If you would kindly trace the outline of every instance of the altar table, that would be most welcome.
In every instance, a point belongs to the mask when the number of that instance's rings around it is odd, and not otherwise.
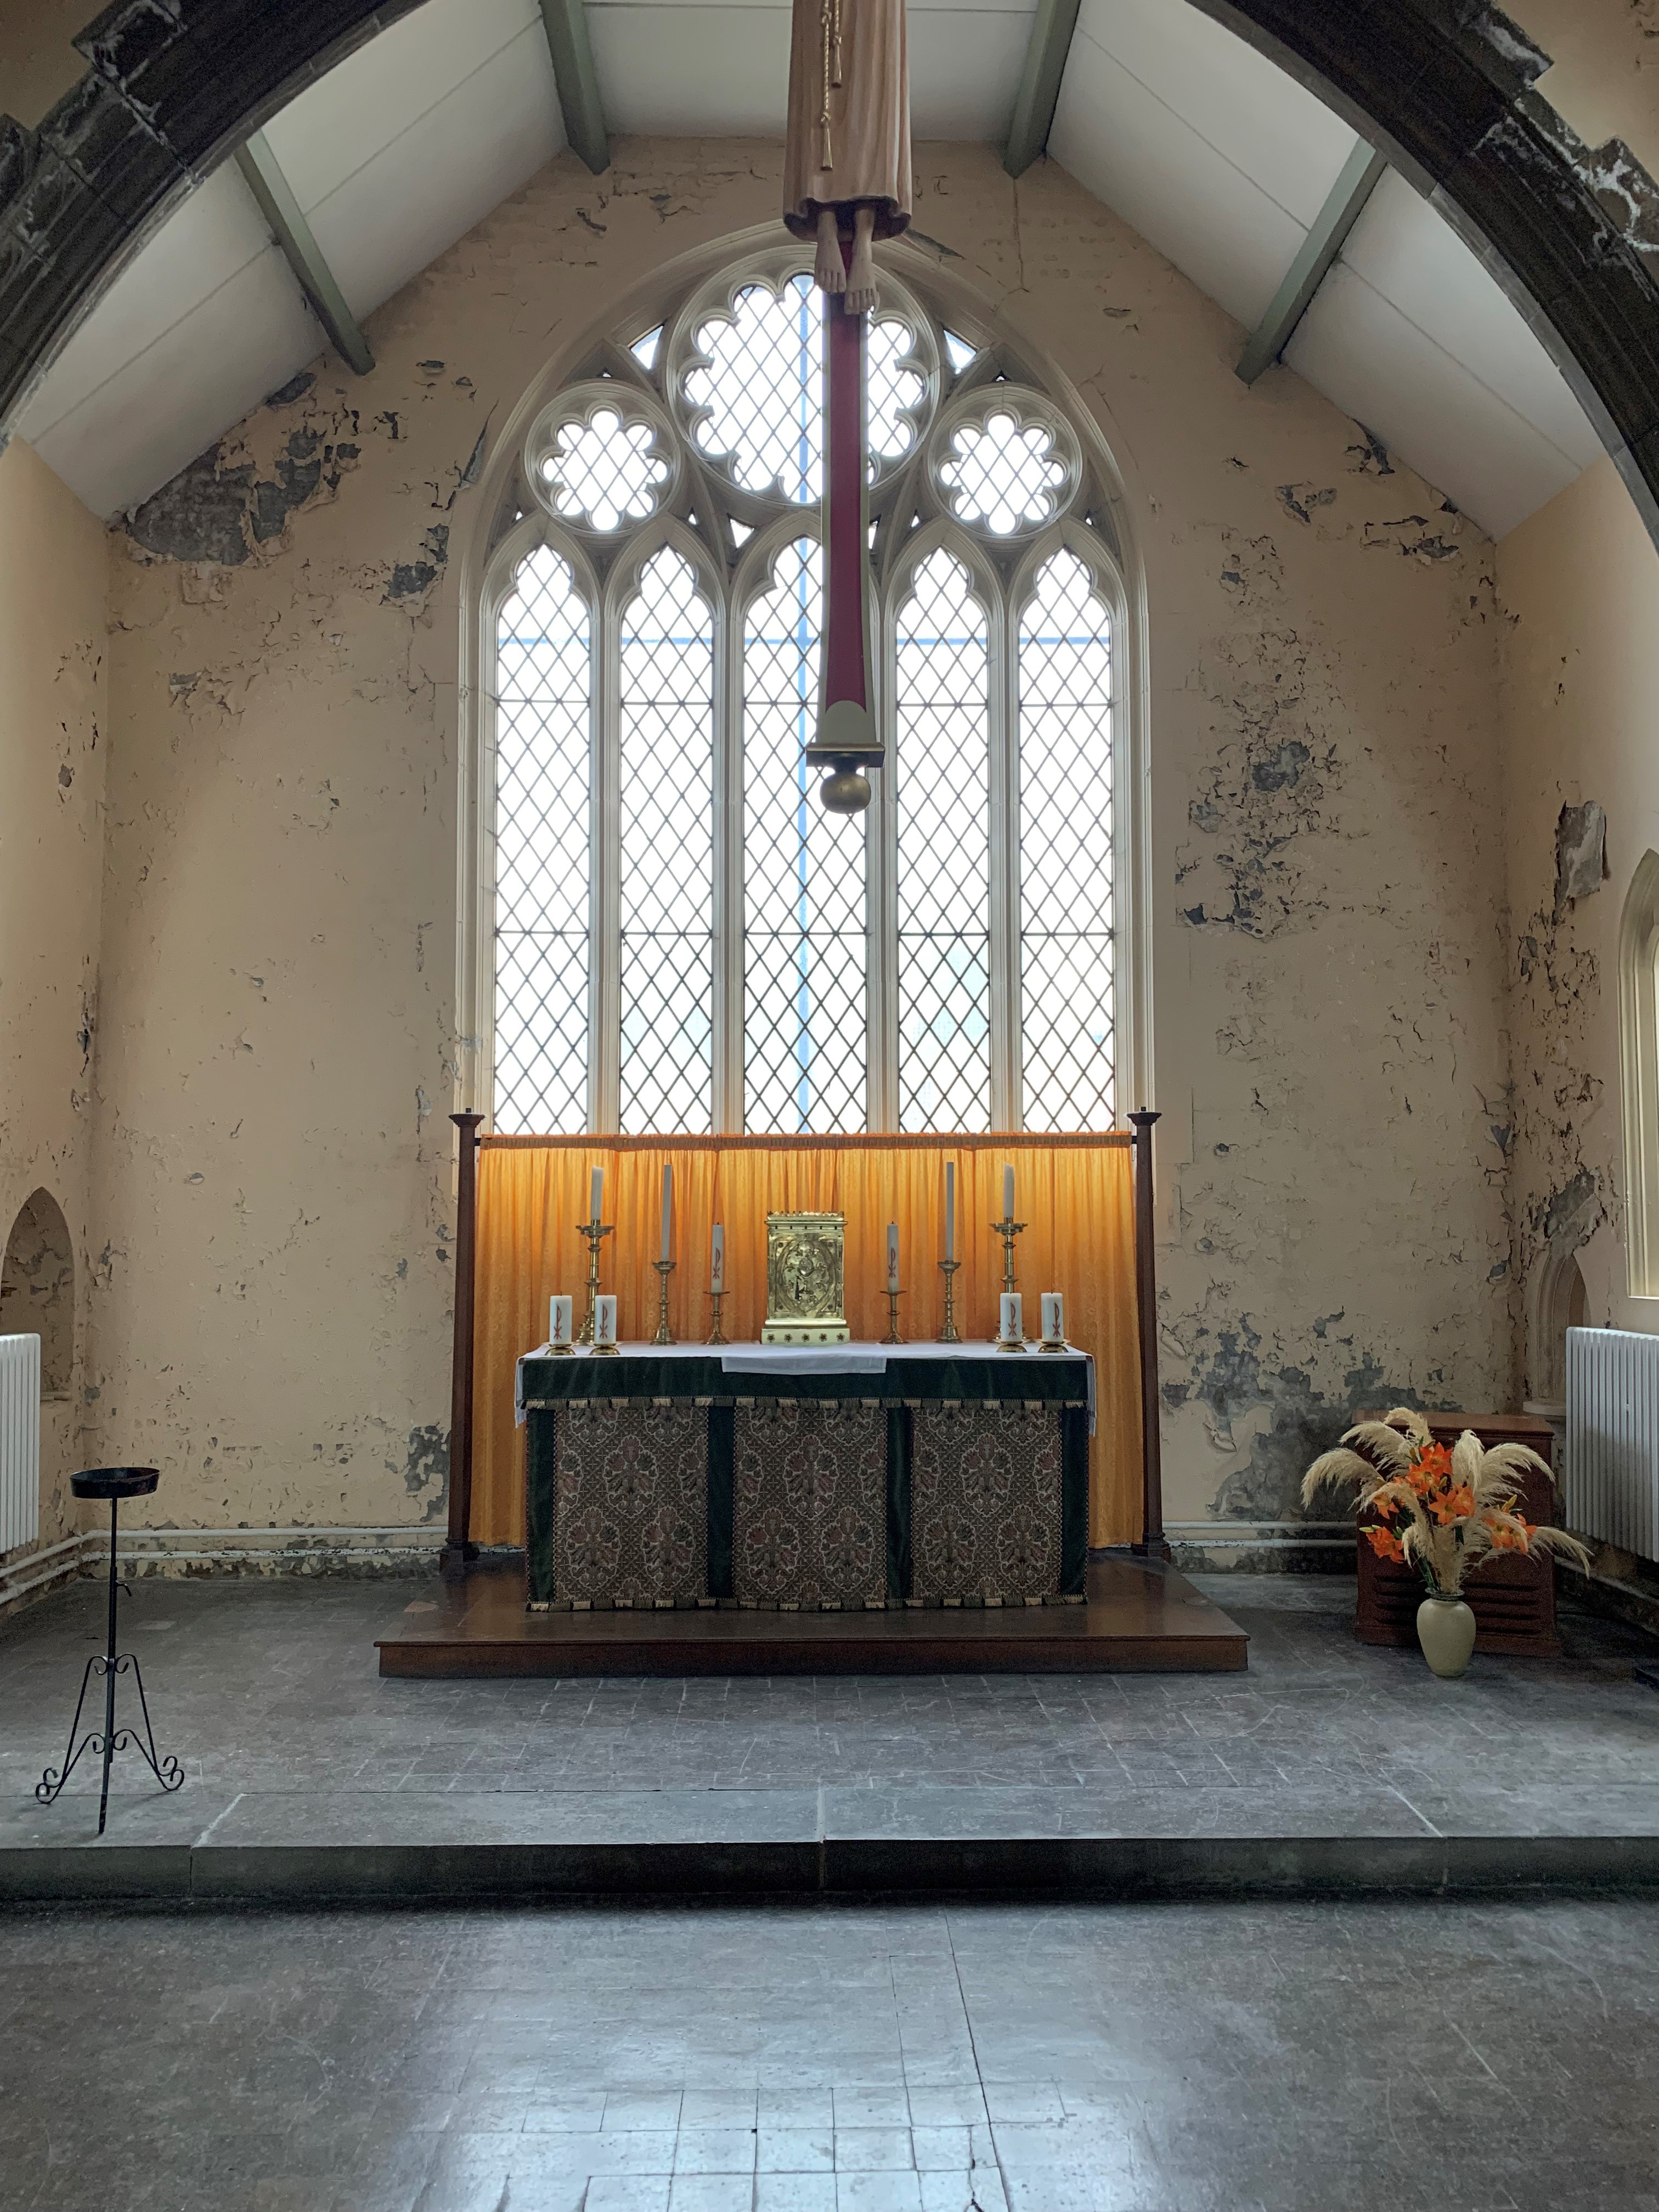
[[[1004,1353],[989,1344],[853,1344],[821,1347],[623,1345],[615,1357],[534,1352],[518,1362],[517,1407],[525,1423],[528,1593],[532,1609],[736,1607],[827,1611],[1081,1603],[1085,1590],[1093,1364],[1082,1352]]]

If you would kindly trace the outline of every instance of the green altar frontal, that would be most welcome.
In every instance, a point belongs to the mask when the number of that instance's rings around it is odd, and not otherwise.
[[[895,1607],[1002,1607],[1082,1602],[1086,1565],[1090,1364],[1083,1353],[1007,1355],[988,1347],[925,1346],[889,1354],[873,1346],[762,1365],[750,1348],[623,1347],[616,1357],[529,1355],[519,1364],[519,1402],[526,1426],[526,1541],[529,1604],[533,1610],[718,1607],[857,1612]],[[846,1371],[862,1357],[875,1371]]]

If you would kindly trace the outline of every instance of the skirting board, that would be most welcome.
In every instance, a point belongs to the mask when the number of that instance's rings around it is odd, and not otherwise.
[[[221,1574],[239,1577],[420,1575],[433,1571],[446,1536],[442,1528],[404,1526],[386,1528],[302,1528],[220,1529],[133,1528],[120,1529],[117,1556],[125,1578]],[[107,1532],[93,1528],[0,1566],[0,1616],[73,1580],[103,1573],[107,1566]]]

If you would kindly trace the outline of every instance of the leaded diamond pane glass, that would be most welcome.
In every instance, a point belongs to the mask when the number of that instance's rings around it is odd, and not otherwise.
[[[690,564],[670,547],[648,562],[620,623],[621,1128],[624,1133],[708,1133],[712,1128],[713,955],[713,638],[711,613]]]
[[[822,493],[822,295],[805,274],[787,280],[778,295],[762,283],[743,288],[727,312],[708,318],[696,331],[696,347],[708,360],[687,373],[684,398],[696,416],[693,439],[701,452],[720,463],[736,483],[753,494],[779,495],[795,505],[817,501]],[[872,320],[867,336],[867,411],[872,477],[912,450],[917,433],[914,414],[925,397],[925,380],[915,367],[904,365],[913,342],[907,325],[891,316]]]
[[[589,927],[590,635],[588,610],[563,559],[544,547],[524,561],[498,617],[496,636],[496,788],[494,830],[495,915],[495,1127],[504,1133],[578,1132],[587,1121]]]
[[[787,548],[778,560],[772,586],[750,605],[744,625],[744,726],[745,924],[745,1127],[752,1131],[829,1133],[860,1131],[866,1121],[866,963],[864,822],[825,812],[804,756],[817,711],[822,562],[818,544],[805,538]]]
[[[896,769],[897,827],[899,1108],[901,1130],[982,1131],[989,1127],[991,1099],[988,841],[988,652],[986,619],[965,568],[941,549],[921,563],[896,621]]]
[[[950,455],[940,464],[939,474],[947,491],[951,512],[963,522],[977,525],[994,535],[1005,536],[1048,520],[1056,512],[1067,471],[1055,453],[1053,434],[1044,424],[1025,424],[1010,412],[998,409],[988,413],[982,421],[961,425],[951,434]]]
[[[549,487],[555,511],[561,516],[586,521],[594,530],[609,533],[626,522],[647,518],[657,506],[660,488],[670,475],[669,463],[654,448],[658,432],[647,420],[626,420],[619,411],[603,406],[586,422],[571,421],[558,427],[555,451],[543,460],[540,471]]]
[[[1023,1126],[1037,1132],[1109,1128],[1114,1121],[1113,852],[1110,616],[1083,561],[1064,549],[1045,564],[1021,618],[1019,641]]]

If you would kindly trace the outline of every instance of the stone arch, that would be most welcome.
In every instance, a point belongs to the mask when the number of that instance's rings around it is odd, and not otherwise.
[[[1633,1297],[1659,1297],[1659,854],[1650,849],[1635,868],[1622,911],[1620,948],[1620,1000],[1626,1243],[1629,1291]]]
[[[1569,1328],[1588,1325],[1588,1291],[1578,1258],[1585,1236],[1571,1232],[1546,1247],[1534,1265],[1527,1302],[1527,1375],[1532,1389],[1527,1408],[1553,1420],[1565,1419],[1566,1335]]]
[[[1647,264],[1659,210],[1659,187],[1621,144],[1589,149],[1533,88],[1549,59],[1494,8],[1396,0],[1190,0],[1304,82],[1388,155],[1480,253],[1532,323],[1592,419],[1654,533],[1659,537],[1659,283]],[[290,96],[420,0],[309,0],[307,6],[249,9],[246,0],[194,0],[187,10],[151,0],[118,0],[75,40],[89,68],[35,131],[0,118],[0,421],[3,424],[102,291],[173,205]]]
[[[62,1397],[70,1391],[74,1351],[74,1261],[71,1238],[60,1206],[47,1189],[40,1187],[23,1202],[12,1224],[0,1266],[0,1334],[37,1334],[41,1340],[41,1389],[43,1397]]]

